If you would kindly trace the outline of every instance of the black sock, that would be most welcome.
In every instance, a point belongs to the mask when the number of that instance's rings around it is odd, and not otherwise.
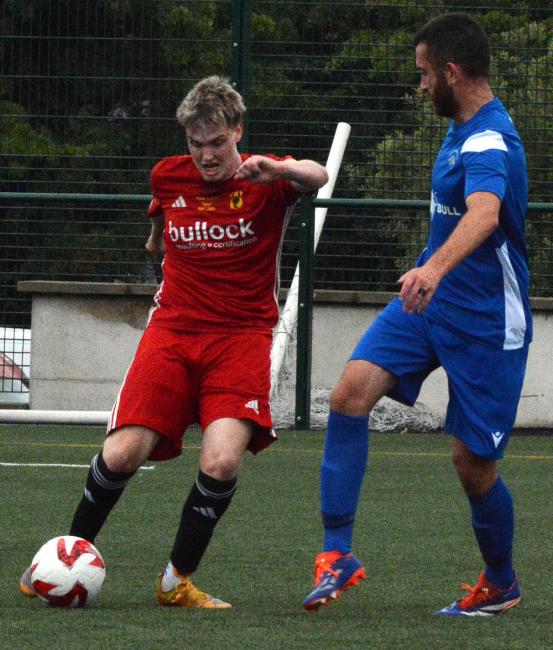
[[[229,506],[237,486],[237,478],[227,481],[219,481],[207,475],[200,471],[197,479],[188,496],[183,508],[180,522],[171,556],[171,561],[180,574],[188,574],[195,571],[210,541],[214,529],[219,520]]]
[[[109,514],[121,495],[128,481],[135,473],[116,473],[107,468],[101,452],[92,459],[83,496],[75,512],[70,531],[71,535],[81,537],[93,543]]]

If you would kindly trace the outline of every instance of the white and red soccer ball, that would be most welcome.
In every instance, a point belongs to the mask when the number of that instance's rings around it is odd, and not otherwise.
[[[90,604],[99,593],[104,582],[106,574],[104,561],[96,547],[84,539],[68,535],[52,538],[40,548],[32,560],[31,571],[31,581],[36,594],[49,605],[67,608],[84,607]]]

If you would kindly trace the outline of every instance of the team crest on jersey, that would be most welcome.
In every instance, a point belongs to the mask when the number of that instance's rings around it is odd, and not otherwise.
[[[450,167],[453,167],[455,164],[457,160],[458,156],[458,151],[456,150],[454,150],[450,155],[448,159],[448,163]]]
[[[243,192],[241,191],[235,191],[231,193],[230,198],[230,204],[229,204],[231,209],[240,209],[243,205]]]

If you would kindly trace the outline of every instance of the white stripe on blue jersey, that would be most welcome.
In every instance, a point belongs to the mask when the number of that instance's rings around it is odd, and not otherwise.
[[[518,349],[523,347],[525,341],[526,325],[526,320],[521,293],[514,269],[510,259],[506,241],[502,246],[496,249],[496,252],[503,271],[504,289],[505,309],[505,336],[503,349],[508,350]]]
[[[501,134],[492,130],[485,130],[485,131],[477,133],[469,137],[464,143],[461,149],[461,154],[471,152],[475,152],[477,153],[492,149],[495,149],[507,152],[508,150],[504,140]]]

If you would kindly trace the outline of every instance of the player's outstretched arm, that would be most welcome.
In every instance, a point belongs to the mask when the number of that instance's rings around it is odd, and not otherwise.
[[[404,310],[410,313],[420,313],[425,310],[433,296],[442,278],[446,275],[485,241],[497,228],[499,221],[500,200],[495,194],[488,192],[475,192],[466,198],[467,210],[447,240],[424,265],[410,270],[399,278],[398,282],[401,286],[400,297],[404,304]]]
[[[269,183],[279,179],[289,180],[299,192],[308,193],[321,187],[328,182],[328,175],[326,169],[318,163],[309,159],[296,160],[292,159],[278,160],[255,154],[243,162],[235,174],[236,179],[245,179],[257,183]]]

